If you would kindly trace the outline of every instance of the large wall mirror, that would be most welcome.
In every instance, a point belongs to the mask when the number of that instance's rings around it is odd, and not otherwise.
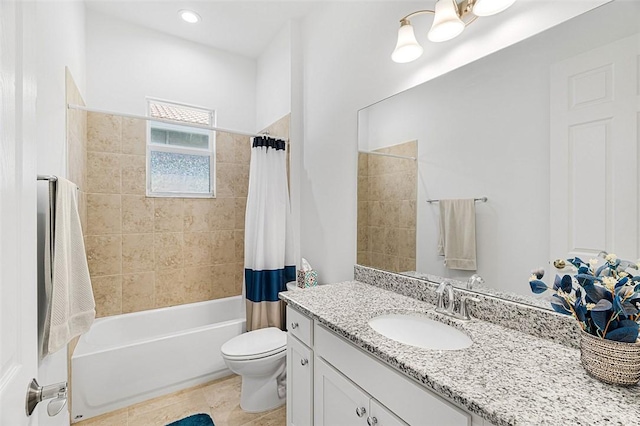
[[[546,282],[556,274],[552,260],[576,255],[592,258],[604,250],[633,261],[639,258],[638,201],[638,143],[640,107],[640,2],[616,0],[537,35],[428,82],[362,109],[358,114],[359,150],[376,154],[360,154],[358,188],[358,264],[420,276],[432,275],[466,281],[474,272],[485,278],[484,290],[547,306],[531,294],[528,281],[532,269],[546,268]],[[476,202],[477,271],[448,270],[438,253],[439,205],[428,200],[488,197],[486,202]]]

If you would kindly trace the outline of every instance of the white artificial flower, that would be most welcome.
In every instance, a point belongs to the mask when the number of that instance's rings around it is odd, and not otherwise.
[[[598,263],[599,262],[598,259],[592,258],[593,259],[589,259],[589,264],[591,267],[595,267]]]
[[[587,303],[586,306],[588,310],[592,310],[595,306],[597,304],[593,303]]]
[[[617,282],[617,280],[613,277],[603,277],[603,285],[611,291],[613,291]]]
[[[617,255],[615,254],[611,253],[606,255],[605,260],[610,263],[614,263],[617,259]]]
[[[530,282],[534,281],[538,279],[536,275],[534,274],[532,274],[529,279],[529,283]]]

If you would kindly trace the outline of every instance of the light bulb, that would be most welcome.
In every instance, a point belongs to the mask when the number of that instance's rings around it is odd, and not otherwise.
[[[196,12],[189,10],[184,9],[179,11],[179,14],[182,19],[186,22],[191,24],[199,22],[201,18],[200,17]]]

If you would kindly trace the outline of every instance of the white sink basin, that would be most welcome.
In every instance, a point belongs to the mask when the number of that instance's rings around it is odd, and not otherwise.
[[[427,349],[440,350],[457,350],[467,348],[472,345],[472,341],[468,335],[456,328],[434,320],[424,317],[401,314],[390,314],[372,318],[368,323],[375,331],[392,340],[409,345]]]

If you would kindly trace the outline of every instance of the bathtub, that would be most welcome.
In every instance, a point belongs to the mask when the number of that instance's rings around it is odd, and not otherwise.
[[[220,349],[223,343],[245,331],[244,302],[241,295],[227,298],[97,319],[89,331],[80,338],[71,360],[72,421],[82,420],[121,408],[155,397],[207,382],[230,374],[221,355]]]

